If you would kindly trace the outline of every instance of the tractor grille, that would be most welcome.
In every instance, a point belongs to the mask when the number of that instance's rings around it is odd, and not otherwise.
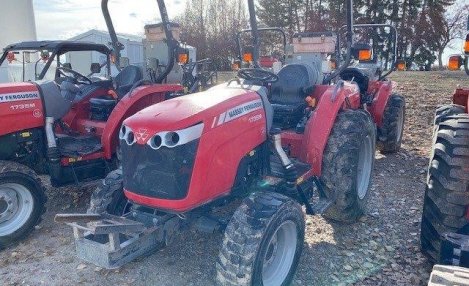
[[[199,140],[195,140],[189,143],[172,148],[162,147],[156,151],[149,146],[136,144],[129,146],[124,142],[121,142],[123,160],[122,164],[124,177],[124,185],[125,189],[133,193],[153,198],[177,200],[182,199],[187,195],[197,150]]]

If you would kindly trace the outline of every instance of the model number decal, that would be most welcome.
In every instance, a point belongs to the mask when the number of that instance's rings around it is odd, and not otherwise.
[[[39,99],[39,95],[38,92],[23,92],[19,93],[14,93],[4,94],[0,95],[0,103],[5,102],[9,102],[26,100],[35,99]]]
[[[249,113],[263,108],[263,105],[262,100],[259,99],[242,104],[230,109],[227,111],[221,114],[220,115],[218,119],[217,126],[222,125],[220,124],[226,123],[243,116]],[[214,120],[213,124],[214,122],[215,124],[215,118]]]
[[[30,103],[32,104],[24,104],[12,105],[11,104],[10,109],[15,110],[29,109],[34,108],[36,107],[35,103]]]

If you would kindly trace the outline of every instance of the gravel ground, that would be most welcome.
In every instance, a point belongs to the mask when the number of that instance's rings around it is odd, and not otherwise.
[[[407,119],[402,152],[394,155],[384,156],[377,154],[369,213],[354,225],[332,224],[321,217],[308,217],[305,247],[297,273],[294,279],[294,285],[425,285],[432,267],[419,250],[419,229],[426,174],[427,159],[431,143],[431,122],[436,105],[450,102],[452,92],[458,84],[469,84],[463,73],[435,72],[403,72],[394,74],[392,78],[400,84],[397,89],[407,98]],[[79,260],[75,257],[71,228],[53,223],[53,214],[61,212],[84,212],[93,186],[79,188],[49,188],[48,210],[42,223],[27,240],[0,253],[0,285],[212,285],[215,274],[215,261],[222,238],[221,234],[206,235],[195,232],[183,232],[171,245],[160,251],[131,263],[118,270],[108,271]]]

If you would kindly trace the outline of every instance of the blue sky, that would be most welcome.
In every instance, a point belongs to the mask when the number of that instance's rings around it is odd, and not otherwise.
[[[106,29],[105,23],[101,13],[100,0],[33,0],[35,14],[38,39],[66,39],[91,29]],[[143,34],[143,25],[159,21],[159,13],[156,0],[109,0],[109,6],[110,12],[115,24],[116,31],[121,33],[138,34]],[[185,6],[185,0],[166,0],[167,9],[170,17],[174,17],[181,13]]]

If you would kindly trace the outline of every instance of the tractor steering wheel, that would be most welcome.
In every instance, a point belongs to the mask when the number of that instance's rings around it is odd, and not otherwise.
[[[240,69],[237,74],[238,77],[246,80],[259,81],[263,83],[274,83],[278,81],[279,79],[278,75],[272,72],[258,68],[246,68],[244,69]]]
[[[57,68],[58,73],[66,77],[70,77],[68,76],[70,75],[80,83],[91,85],[93,82],[87,77],[78,72],[68,68],[62,67]]]

